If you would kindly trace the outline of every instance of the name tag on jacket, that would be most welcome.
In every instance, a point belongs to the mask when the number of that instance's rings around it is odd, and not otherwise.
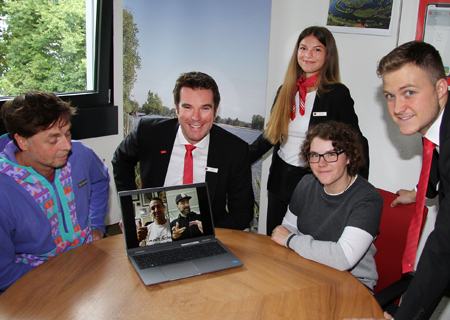
[[[313,112],[313,116],[319,116],[317,117],[322,116],[327,116],[327,112]]]

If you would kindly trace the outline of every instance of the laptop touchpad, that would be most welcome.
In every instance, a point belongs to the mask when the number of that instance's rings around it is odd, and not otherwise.
[[[171,266],[163,267],[161,267],[161,269],[166,276],[168,278],[171,280],[175,280],[193,276],[195,275],[199,275],[201,274],[195,265],[191,262],[188,262],[184,263]]]

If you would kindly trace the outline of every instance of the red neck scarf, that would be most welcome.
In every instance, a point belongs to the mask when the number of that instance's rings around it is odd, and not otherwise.
[[[300,100],[300,107],[299,112],[302,117],[305,113],[305,101],[308,87],[315,87],[318,76],[318,73],[304,80],[303,79],[303,73],[300,77],[297,82],[296,86],[295,93],[299,92]],[[294,98],[291,115],[291,120],[295,120],[296,112],[295,95]]]

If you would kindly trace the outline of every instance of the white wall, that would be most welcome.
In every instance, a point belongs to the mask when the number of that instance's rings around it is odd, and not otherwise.
[[[122,55],[122,0],[118,1],[114,1],[114,88],[114,101],[117,106],[118,104],[119,124],[119,129],[118,134],[99,138],[85,139],[81,141],[92,148],[103,161],[107,164],[111,178],[110,188],[109,211],[106,220],[106,225],[116,224],[120,219],[120,213],[118,204],[117,191],[115,187],[111,162],[114,151],[123,138],[123,117],[122,119],[123,107],[122,99],[123,93]]]

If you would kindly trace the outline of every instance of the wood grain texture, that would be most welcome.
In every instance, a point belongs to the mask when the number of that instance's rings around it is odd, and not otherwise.
[[[20,279],[0,297],[0,319],[201,319],[340,319],[359,316],[382,318],[382,310],[368,290],[348,272],[342,272],[302,258],[293,251],[275,244],[268,236],[227,229],[216,229],[217,236],[245,265],[240,267],[167,283],[145,287],[129,262],[125,253],[123,235],[118,235],[85,245],[62,254],[34,269]]]

